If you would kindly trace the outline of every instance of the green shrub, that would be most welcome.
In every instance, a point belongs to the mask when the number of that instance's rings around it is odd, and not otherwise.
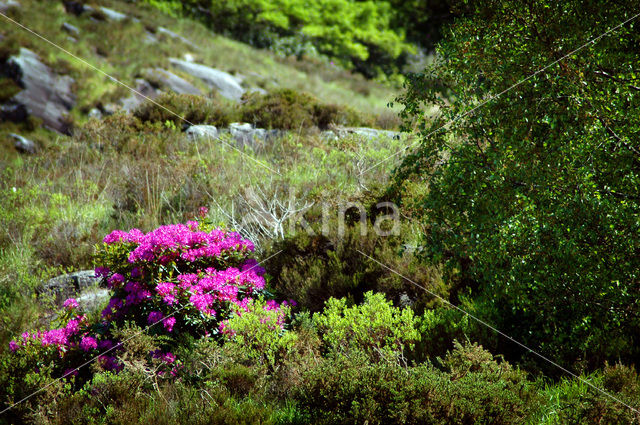
[[[634,368],[618,364],[614,366],[607,366],[602,370],[581,378],[606,392],[620,401],[615,400],[581,381],[573,378],[566,378],[556,384],[548,385],[543,393],[543,397],[549,400],[542,408],[543,413],[540,423],[546,425],[556,425],[565,424],[572,425],[594,423],[611,425],[616,424],[634,424],[640,422],[640,378]]]
[[[215,99],[209,99],[201,96],[185,94],[167,93],[158,97],[152,102],[149,101],[144,103],[134,111],[134,116],[138,118],[144,123],[148,122],[153,123],[161,123],[172,122],[178,129],[192,124],[207,124],[221,127],[225,127],[235,120],[234,112],[231,106],[224,105],[219,101]]]
[[[637,361],[640,352],[635,335],[640,334],[638,214],[640,210],[637,138],[640,127],[639,91],[632,84],[639,59],[634,52],[640,37],[634,25],[625,25],[590,46],[584,43],[632,17],[633,1],[627,0],[605,11],[596,3],[540,1],[533,3],[514,1],[470,1],[464,18],[456,21],[439,49],[440,61],[410,78],[401,100],[408,126],[416,120],[422,136],[421,144],[396,172],[396,185],[389,191],[397,193],[415,184],[426,190],[401,199],[423,226],[422,254],[435,264],[447,263],[448,282],[461,281],[490,315],[482,317],[512,337],[538,350],[561,364],[583,363],[595,369],[605,360]],[[568,46],[585,46],[578,55],[548,68]],[[433,106],[438,106],[439,114],[428,122],[425,118]],[[525,26],[513,16],[531,16]],[[541,33],[549,36],[546,42],[539,43]]]
[[[241,115],[242,120],[262,128],[271,128],[291,130],[298,130],[315,126],[325,130],[330,124],[337,124],[342,125],[358,123],[357,113],[347,108],[334,105],[325,105],[310,94],[302,93],[289,89],[280,89],[267,94],[252,93],[244,96]]]
[[[360,350],[367,353],[374,359],[384,357],[389,354],[394,355],[400,355],[407,350],[412,349],[420,337],[416,327],[417,320],[410,308],[399,309],[395,307],[385,298],[383,294],[367,292],[361,305],[348,307],[345,299],[329,299],[323,312],[314,314],[313,320],[326,345],[331,352],[340,353],[347,353]]]
[[[487,365],[461,376],[443,372],[427,364],[405,367],[387,361],[372,363],[368,355],[355,351],[348,356],[339,356],[326,359],[306,374],[300,389],[296,394],[301,406],[306,406],[316,423],[333,424],[356,424],[360,423],[379,424],[397,423],[412,424],[520,424],[532,417],[538,407],[539,402],[523,374],[514,371],[504,363],[498,364],[489,359],[491,355],[481,355],[482,359]],[[507,372],[507,376],[485,372],[497,368]],[[460,355],[466,356],[465,349],[457,347],[463,351]]]
[[[235,310],[235,314],[223,322],[223,332],[227,339],[226,348],[236,353],[237,361],[245,361],[256,362],[274,369],[279,359],[285,357],[292,348],[296,340],[296,333],[285,331],[284,324],[290,317],[291,307],[285,302],[280,306],[261,300],[249,301],[245,308]]]

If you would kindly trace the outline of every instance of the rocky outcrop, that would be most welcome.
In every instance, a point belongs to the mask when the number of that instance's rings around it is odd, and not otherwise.
[[[354,135],[359,136],[367,140],[374,140],[382,137],[387,138],[398,139],[401,137],[401,133],[387,130],[383,130],[364,127],[337,127],[323,132],[322,131],[322,136],[327,139],[339,139]]]
[[[189,82],[169,71],[161,68],[156,68],[154,69],[149,69],[143,70],[142,75],[149,81],[157,86],[174,92],[180,94],[185,94],[200,95],[203,93],[199,89]]]
[[[237,79],[230,74],[204,65],[190,62],[174,58],[171,58],[170,61],[172,65],[184,72],[203,81],[205,84],[214,89],[223,96],[232,100],[239,101],[245,91],[241,86]]]
[[[43,120],[44,125],[61,133],[67,133],[69,129],[65,118],[68,113],[75,103],[75,97],[72,91],[72,85],[74,81],[71,77],[56,74],[43,64],[35,53],[25,48],[21,48],[19,55],[10,57],[6,63],[0,67],[0,73],[14,79],[23,89],[1,108],[0,114],[6,119],[16,118],[22,118],[25,112]]]
[[[137,93],[133,92],[130,96],[120,100],[121,109],[125,112],[130,113],[134,111],[138,106],[150,99],[155,99],[160,94],[157,89],[152,86],[149,82],[143,79],[136,79],[135,82],[136,83],[135,88]]]
[[[52,297],[55,304],[61,306],[64,301],[68,298],[77,298],[81,296],[85,293],[95,293],[100,287],[102,279],[95,276],[94,270],[84,270],[55,277],[49,280],[42,285],[38,292],[39,296],[43,298]]]
[[[250,124],[246,123],[231,123],[228,131],[239,146],[243,146],[247,145],[253,147],[257,147],[257,142],[269,142],[283,136],[286,132],[282,130],[268,130],[254,127]]]
[[[36,145],[33,141],[22,136],[14,133],[9,134],[14,140],[14,147],[19,151],[23,153],[31,154],[35,153],[37,149]]]

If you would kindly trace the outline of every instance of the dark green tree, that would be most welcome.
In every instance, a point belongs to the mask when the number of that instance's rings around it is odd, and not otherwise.
[[[406,157],[395,173],[394,193],[400,192],[404,207],[424,224],[424,255],[432,260],[449,264],[450,278],[459,281],[472,295],[478,312],[507,333],[563,364],[599,365],[604,359],[636,362],[640,349],[640,98],[640,18],[631,19],[639,10],[636,1],[473,0],[464,2],[465,14],[452,25],[438,49],[438,61],[424,72],[409,79],[406,94],[401,98],[407,123],[417,125],[422,138],[418,149]],[[435,117],[428,115],[434,103],[439,109]],[[503,352],[514,345],[504,340]],[[577,52],[569,53],[595,39]]]

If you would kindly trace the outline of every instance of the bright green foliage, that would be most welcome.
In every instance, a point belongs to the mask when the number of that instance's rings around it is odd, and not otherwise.
[[[410,308],[399,309],[386,300],[383,294],[367,292],[364,301],[361,305],[348,307],[345,299],[329,299],[323,312],[317,313],[313,316],[314,323],[318,328],[325,343],[331,351],[342,353],[357,350],[362,350],[377,358],[387,353],[402,353],[405,348],[411,349],[420,336],[416,328],[416,319],[413,312]]]
[[[629,0],[605,7],[599,2],[469,1],[469,16],[456,22],[439,50],[440,61],[409,81],[407,94],[401,99],[406,119],[419,121],[423,139],[418,151],[408,156],[396,174],[397,187],[415,193],[414,186],[427,185],[429,190],[403,200],[425,226],[424,255],[436,261],[445,261],[470,290],[481,288],[480,309],[495,316],[489,317],[499,328],[560,362],[582,360],[594,366],[606,358],[630,359],[638,353],[640,283],[640,196],[640,93],[638,86],[640,22],[631,22],[551,67],[538,71],[581,45],[631,17],[638,4]],[[425,104],[438,103],[441,113],[432,121],[424,120]],[[437,131],[447,121],[468,112],[444,129]]]
[[[246,311],[237,307],[233,316],[224,322],[223,332],[227,337],[226,347],[239,354],[240,359],[255,361],[273,368],[276,364],[276,360],[286,355],[293,347],[297,338],[297,335],[284,329],[284,321],[290,319],[291,308],[286,304],[277,309],[272,308],[263,300],[249,301]]]
[[[374,76],[382,72],[396,72],[405,55],[414,51],[413,47],[404,40],[403,28],[392,28],[391,21],[393,16],[391,3],[385,1],[317,0],[302,2],[298,0],[191,0],[183,3],[183,8],[191,10],[191,14],[205,20],[215,31],[225,33],[260,47],[289,45],[292,51],[286,53],[302,53],[305,45],[310,43],[317,51],[352,65],[369,76]],[[152,0],[153,4],[173,13],[178,9],[167,2]],[[282,43],[283,38],[292,40],[287,43]]]

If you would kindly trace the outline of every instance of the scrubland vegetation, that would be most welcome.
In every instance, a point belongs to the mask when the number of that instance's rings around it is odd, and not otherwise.
[[[0,31],[0,63],[27,46],[55,71],[73,77],[77,103],[68,117],[68,134],[53,133],[34,117],[0,126],[0,423],[377,424],[635,424],[640,423],[639,328],[639,205],[638,26],[632,1],[604,7],[602,2],[503,2],[215,1],[88,2],[95,8],[89,17],[68,14],[61,3],[24,0],[6,14],[132,87],[146,68],[169,67],[169,58],[188,52],[194,59],[241,77],[249,91],[236,103],[186,73],[175,71],[204,95],[166,93],[127,112],[90,115],[129,95],[126,88],[5,20]],[[110,294],[99,309],[85,312],[73,297],[60,306],[42,291],[43,282],[59,274],[94,268]],[[224,129],[239,121],[276,133],[274,137],[239,144],[228,132],[215,137],[191,138],[185,130],[195,123]],[[8,133],[27,135],[39,146],[33,155],[16,152]],[[22,90],[6,72],[0,78],[0,104]],[[97,8],[100,4],[128,14],[122,21],[108,21]],[[72,42],[60,28],[65,21],[78,27],[82,35]],[[436,48],[415,74],[417,51]],[[161,26],[171,29],[200,48],[157,30]],[[352,126],[378,129],[374,136],[353,131]],[[161,42],[144,44],[148,32]],[[382,131],[403,129],[402,137]]]

